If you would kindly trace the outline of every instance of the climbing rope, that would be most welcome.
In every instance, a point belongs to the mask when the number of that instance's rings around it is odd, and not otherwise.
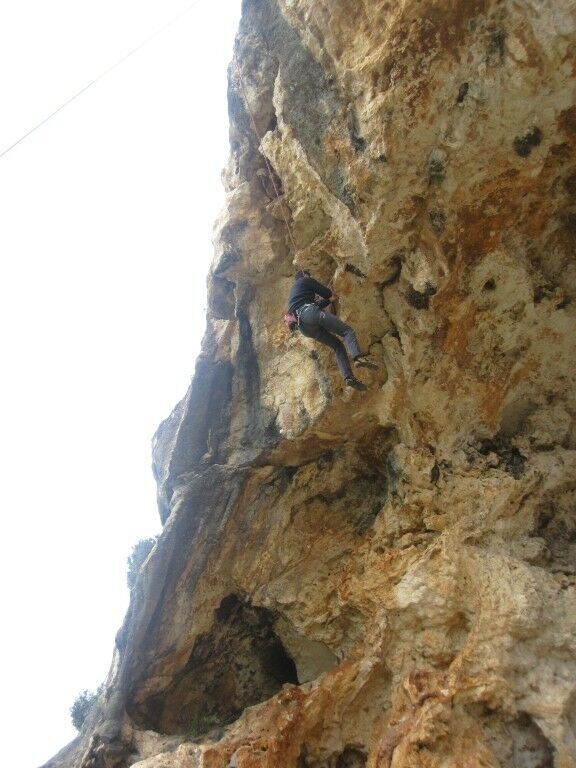
[[[89,89],[115,70],[127,60],[146,46],[165,31],[186,15],[195,7],[199,4],[200,0],[192,0],[181,12],[159,27],[155,31],[89,82],[73,95],[55,109],[38,123],[10,145],[0,152],[0,158],[7,154],[82,95]]]
[[[260,153],[263,157],[265,162],[270,180],[273,187],[277,202],[279,203],[283,218],[289,238],[295,254],[297,250],[295,241],[289,224],[284,205],[283,199],[279,192],[274,177],[273,171],[267,156],[259,149]],[[258,148],[260,148],[262,138],[258,130],[253,112],[251,108],[235,50],[233,51],[233,64],[240,86],[248,114],[249,114],[254,132],[258,141]]]

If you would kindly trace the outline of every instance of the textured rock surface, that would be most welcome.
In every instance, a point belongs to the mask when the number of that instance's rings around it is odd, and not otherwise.
[[[156,434],[154,452],[163,535],[142,568],[118,642],[106,692],[79,738],[47,766],[170,768],[489,768],[569,768],[576,765],[576,402],[574,397],[576,193],[574,68],[576,64],[576,10],[570,0],[400,0],[245,0],[229,87],[232,153],[226,175],[229,202],[216,230],[206,335],[190,391]],[[301,337],[287,338],[280,321],[295,262],[339,292],[341,313],[382,368],[364,376],[367,393],[344,391],[330,352]],[[262,154],[270,158],[297,250],[288,237]]]

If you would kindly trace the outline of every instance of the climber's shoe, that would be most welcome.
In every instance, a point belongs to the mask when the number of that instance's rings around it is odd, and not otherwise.
[[[345,381],[347,386],[364,392],[367,388],[362,382],[357,379],[353,377],[346,377]]]
[[[366,355],[359,355],[354,358],[354,365],[357,367],[363,367],[368,368],[374,370],[378,369],[378,365],[369,360]]]

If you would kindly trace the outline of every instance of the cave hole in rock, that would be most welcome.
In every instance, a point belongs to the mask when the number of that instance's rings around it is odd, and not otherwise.
[[[331,756],[328,760],[315,757],[310,751],[308,745],[305,743],[301,745],[300,753],[296,764],[296,768],[364,768],[367,763],[367,753],[362,749],[350,746],[346,746],[341,753]]]
[[[363,768],[367,762],[367,754],[362,750],[352,747],[346,747],[342,753],[338,757],[335,764],[335,768]]]
[[[553,745],[544,735],[534,720],[526,713],[519,713],[516,717],[508,719],[500,712],[494,712],[482,704],[473,704],[466,707],[469,713],[482,730],[486,743],[501,765],[507,768],[553,768],[555,751]]]
[[[185,666],[173,677],[169,686],[162,691],[128,707],[128,713],[138,726],[168,734],[188,734],[195,736],[231,722],[237,718],[245,708],[261,702],[273,696],[286,683],[298,684],[296,665],[274,630],[276,615],[269,610],[251,605],[232,594],[223,599],[214,614],[213,624],[207,632],[198,636]]]

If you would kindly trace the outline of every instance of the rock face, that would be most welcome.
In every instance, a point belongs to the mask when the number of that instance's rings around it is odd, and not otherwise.
[[[576,145],[576,8],[567,0],[245,0],[229,81],[231,157],[226,174],[227,208],[217,224],[205,340],[189,392],[154,436],[154,457],[163,534],[140,571],[104,694],[77,741],[46,765],[90,768],[136,765],[140,768],[569,768],[576,765],[576,436],[575,423]],[[352,323],[380,370],[361,374],[368,391],[345,390],[330,350],[284,329],[280,321],[296,263],[340,294],[340,317]]]

